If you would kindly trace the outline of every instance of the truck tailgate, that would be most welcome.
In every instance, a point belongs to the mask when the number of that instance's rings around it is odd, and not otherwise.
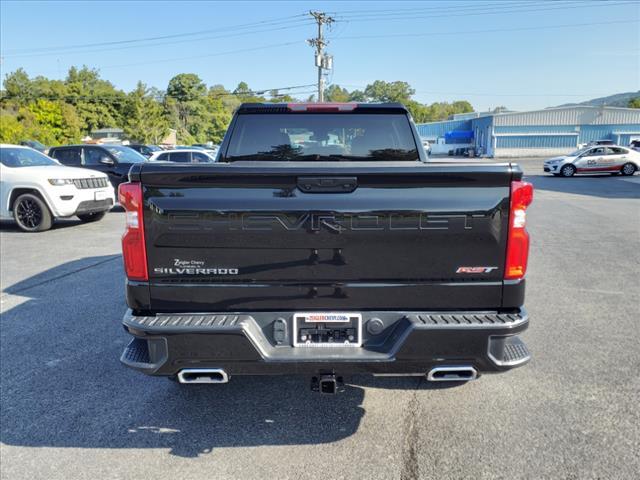
[[[509,187],[515,173],[508,164],[450,164],[404,165],[397,162],[393,165],[370,167],[361,163],[285,165],[242,164],[203,166],[145,165],[140,173],[144,192],[144,218],[151,307],[156,311],[183,312],[270,310],[326,310],[496,308],[501,306],[509,208]]]

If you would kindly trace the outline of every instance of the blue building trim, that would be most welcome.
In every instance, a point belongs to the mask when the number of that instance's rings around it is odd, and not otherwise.
[[[544,155],[566,153],[580,145],[596,140],[607,139],[624,146],[628,145],[632,139],[640,138],[640,123],[628,123],[640,117],[640,113],[630,109],[607,107],[594,108],[588,107],[576,107],[574,108],[552,109],[514,114],[503,114],[487,115],[469,119],[461,119],[416,125],[421,136],[428,139],[444,138],[448,132],[461,131],[471,131],[473,136],[473,144],[478,154],[490,156],[500,156],[502,152],[505,156],[534,155],[538,152]],[[607,123],[600,124],[604,119]]]
[[[542,134],[555,133],[576,133],[580,128],[576,125],[537,125],[533,126],[495,126],[495,134],[504,133],[538,133]]]
[[[571,149],[576,147],[577,143],[577,135],[573,134],[560,134],[550,135],[539,134],[535,135],[518,135],[496,136],[496,149],[504,148],[513,149],[517,148],[526,149],[543,149],[550,148],[554,149],[563,148]]]
[[[446,133],[454,131],[458,131],[471,130],[471,121],[467,120],[455,120],[451,121],[447,121],[417,124],[416,126],[420,136],[427,139],[436,139],[445,136]]]

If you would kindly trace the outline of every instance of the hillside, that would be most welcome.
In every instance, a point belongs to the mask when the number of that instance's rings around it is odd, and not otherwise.
[[[596,106],[601,106],[603,105],[617,107],[627,107],[628,103],[631,99],[636,97],[640,97],[640,91],[630,92],[614,94],[609,96],[597,98],[582,102],[578,103],[568,103],[559,106],[573,106],[577,105]]]

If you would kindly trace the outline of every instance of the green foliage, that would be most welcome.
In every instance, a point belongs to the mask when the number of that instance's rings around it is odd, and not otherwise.
[[[55,145],[76,142],[96,129],[108,127],[123,127],[129,139],[145,143],[159,143],[173,129],[177,130],[178,142],[186,144],[221,141],[234,112],[241,103],[262,102],[295,102],[299,100],[288,94],[282,94],[276,90],[265,92],[254,92],[246,82],[240,82],[232,92],[219,85],[207,86],[198,75],[191,73],[178,74],[170,80],[165,90],[152,89],[139,82],[133,91],[125,93],[100,76],[98,71],[85,66],[70,68],[65,80],[51,80],[41,76],[30,78],[22,68],[6,75],[0,97],[0,142],[13,143],[28,139],[37,140],[48,145]],[[325,91],[326,102],[400,102],[406,105],[417,123],[446,119],[450,114],[474,111],[467,101],[437,102],[429,105],[420,103],[412,98],[416,91],[406,82],[400,81],[389,82],[377,80],[360,90],[351,91],[337,85],[330,85]],[[315,96],[311,95],[304,101],[315,101]],[[639,97],[630,103],[636,105],[640,102]]]
[[[8,111],[2,110],[0,113],[0,143],[16,144],[25,138],[25,128],[22,122],[18,119],[16,115]]]
[[[240,82],[236,88],[232,93],[239,99],[241,103],[261,103],[267,101],[264,97],[257,94],[251,90],[246,82]]]
[[[456,101],[452,103],[444,102],[437,102],[427,105],[412,99],[416,91],[406,82],[401,81],[387,82],[378,80],[366,86],[364,90],[354,90],[350,92],[346,89],[336,85],[332,85],[325,90],[326,101],[337,102],[400,102],[406,106],[417,123],[446,120],[451,114],[472,112],[473,108],[468,101]]]
[[[325,100],[329,102],[346,102],[351,101],[350,95],[348,91],[344,88],[337,85],[331,85],[326,89],[324,94],[325,96]]]
[[[164,107],[156,98],[157,93],[152,91],[142,82],[138,82],[136,88],[127,95],[127,99],[123,108],[123,127],[128,138],[134,141],[145,143],[158,144],[169,132],[169,123],[165,115]]]
[[[28,129],[30,136],[39,138],[41,142],[47,145],[52,145],[79,141],[80,137],[79,121],[73,108],[61,102],[53,102],[49,100],[40,99],[26,107],[21,108],[19,117],[25,124],[31,126]]]
[[[48,145],[53,145],[76,142],[80,141],[80,122],[73,107],[62,102],[56,102],[40,99],[25,106],[20,107],[15,103],[11,105],[5,105],[0,115],[0,142],[7,143],[17,143],[23,140],[36,139]]]
[[[635,97],[629,101],[628,106],[630,108],[640,108],[640,97]]]
[[[192,101],[198,101],[206,92],[206,86],[196,74],[180,74],[170,79],[167,89],[167,96],[172,98],[179,102],[184,103]]]
[[[33,86],[26,72],[21,68],[20,68],[14,72],[7,74],[4,83],[4,93],[7,97],[12,99],[19,105],[23,105],[33,98]]]
[[[80,69],[71,66],[65,81],[67,102],[75,107],[83,127],[83,133],[88,134],[94,130],[107,127],[115,127],[121,124],[121,110],[126,100],[124,92],[116,89],[110,82],[100,79],[98,71],[84,66]]]
[[[396,102],[405,103],[409,101],[411,97],[415,94],[415,90],[411,88],[407,82],[400,81],[388,82],[377,80],[373,84],[367,85],[364,91],[364,95],[373,102]]]

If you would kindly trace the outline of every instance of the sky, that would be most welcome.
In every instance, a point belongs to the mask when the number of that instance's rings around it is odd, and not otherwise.
[[[305,41],[317,34],[317,26],[308,14],[310,10],[326,12],[336,20],[327,31],[328,51],[334,58],[334,67],[326,81],[354,90],[377,80],[408,82],[416,91],[414,98],[421,102],[468,100],[478,111],[503,106],[516,110],[536,109],[640,89],[640,0],[580,1],[480,0],[472,1],[390,2],[307,2],[107,1],[44,2],[0,0],[0,76],[23,67],[29,75],[63,79],[70,65],[94,67],[118,88],[130,91],[139,80],[164,90],[172,77],[180,73],[197,73],[207,85],[221,84],[230,90],[243,80],[254,90],[297,87],[287,91],[305,98],[314,92],[317,76],[313,50]]]

